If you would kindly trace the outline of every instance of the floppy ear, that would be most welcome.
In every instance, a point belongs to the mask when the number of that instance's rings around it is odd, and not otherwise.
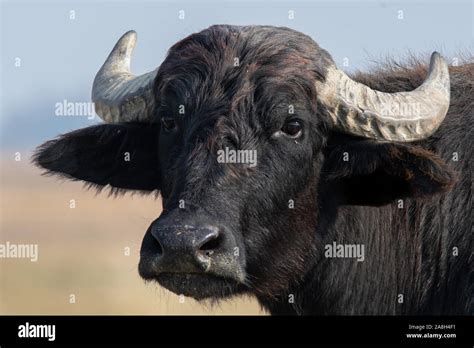
[[[325,162],[323,166],[323,174],[326,181],[333,182],[340,190],[340,194],[343,204],[378,206],[384,205],[398,199],[409,197],[425,197],[449,190],[455,183],[455,174],[439,156],[418,146],[398,143],[383,143],[341,135],[333,135],[325,151]]]
[[[102,187],[108,185],[115,188],[145,190],[151,191],[159,188],[158,138],[159,134],[159,124],[133,123],[123,123],[121,124],[105,124],[89,127],[65,134],[56,139],[49,141],[38,147],[33,157],[34,163],[51,173],[61,175],[73,180],[82,180]]]

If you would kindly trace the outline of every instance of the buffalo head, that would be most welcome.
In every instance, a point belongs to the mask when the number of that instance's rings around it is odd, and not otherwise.
[[[452,175],[444,163],[434,154],[417,146],[416,142],[428,137],[436,131],[446,115],[450,99],[448,67],[439,54],[433,53],[427,79],[414,91],[393,93],[377,91],[353,80],[336,67],[330,55],[307,36],[291,29],[260,26],[241,27],[220,25],[193,34],[174,45],[158,69],[140,76],[131,75],[129,68],[136,32],[128,32],[119,40],[95,78],[92,95],[97,112],[107,123],[68,133],[41,146],[35,156],[36,163],[48,170],[101,187],[160,192],[163,202],[163,213],[148,227],[142,244],[139,271],[143,278],[156,281],[172,291],[199,299],[248,292],[263,296],[277,296],[290,286],[303,281],[307,271],[314,266],[319,236],[331,224],[334,214],[342,205],[361,205],[380,206],[400,198],[425,196],[447,189],[452,182]]]

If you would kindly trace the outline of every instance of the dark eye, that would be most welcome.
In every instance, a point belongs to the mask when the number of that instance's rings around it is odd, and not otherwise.
[[[176,123],[174,119],[169,117],[164,117],[166,118],[162,118],[161,121],[163,129],[165,132],[169,132],[173,131],[176,127]]]
[[[285,124],[281,129],[282,132],[293,138],[297,138],[298,137],[302,134],[302,130],[303,128],[302,123],[298,120],[290,120],[285,123]]]

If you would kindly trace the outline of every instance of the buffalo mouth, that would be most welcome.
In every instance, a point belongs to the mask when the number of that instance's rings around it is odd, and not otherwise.
[[[209,224],[188,224],[169,222],[160,220],[170,217],[166,216],[153,222],[145,234],[140,252],[139,273],[142,278],[149,281],[155,281],[165,288],[179,295],[187,296],[199,300],[209,298],[219,298],[226,297],[244,289],[247,282],[245,255],[243,247],[239,245],[230,230],[222,226]]]
[[[177,273],[165,272],[152,277],[148,277],[141,274],[142,278],[151,281],[156,281],[162,286],[168,290],[178,295],[182,295],[193,298],[197,300],[202,300],[208,298],[222,298],[234,294],[243,288],[243,284],[236,280],[219,276],[203,273]]]
[[[218,299],[230,296],[239,292],[243,292],[247,288],[246,273],[243,266],[232,262],[227,263],[219,262],[212,263],[206,270],[201,270],[197,271],[188,265],[180,263],[174,263],[173,266],[164,267],[155,256],[151,256],[142,250],[142,254],[140,260],[138,268],[139,274],[144,281],[154,281],[177,295],[182,295],[199,300],[210,298]],[[226,260],[225,258],[221,259],[216,258],[215,260]]]

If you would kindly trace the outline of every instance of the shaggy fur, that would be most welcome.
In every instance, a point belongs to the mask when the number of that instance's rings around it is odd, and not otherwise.
[[[185,290],[198,299],[203,294],[218,298],[244,292],[255,295],[263,306],[274,314],[474,314],[474,277],[472,195],[473,83],[473,63],[451,68],[452,102],[446,119],[436,133],[426,140],[411,144],[383,143],[335,133],[329,129],[325,105],[318,101],[314,80],[324,81],[328,64],[332,63],[331,56],[306,35],[289,29],[260,26],[214,26],[182,40],[172,47],[158,72],[154,87],[157,109],[150,124],[101,125],[67,134],[40,147],[34,158],[36,163],[49,171],[89,182],[100,187],[107,185],[120,189],[161,190],[165,217],[175,214],[183,224],[204,220],[225,227],[234,235],[242,255],[240,261],[246,272],[245,283],[222,286],[207,276]],[[373,88],[388,92],[412,90],[421,84],[428,70],[423,63],[407,65],[387,65],[369,74],[358,73],[355,78]],[[358,263],[355,259],[331,259],[324,257],[324,245],[333,243],[365,244],[366,260]],[[258,166],[217,164],[216,151],[225,148],[257,150]],[[287,121],[295,118],[303,124],[303,135],[296,140],[277,133]],[[162,118],[174,118],[177,127],[166,133],[159,123]],[[122,160],[123,152],[131,152],[132,161],[125,164]],[[153,239],[147,231],[143,245],[150,248]],[[188,286],[175,280],[172,289]],[[179,200],[186,201],[186,208],[178,210]],[[349,154],[350,161],[342,161],[345,152]],[[289,105],[294,106],[295,114],[289,114]],[[178,113],[182,105],[185,115]],[[460,160],[453,160],[455,151]]]

